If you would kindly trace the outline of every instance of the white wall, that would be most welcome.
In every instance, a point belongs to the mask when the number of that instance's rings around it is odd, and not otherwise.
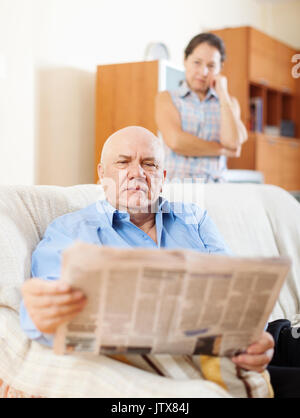
[[[32,183],[34,178],[34,159],[35,155],[34,148],[34,86],[33,57],[32,4],[31,0],[22,1],[16,0],[0,0],[0,7],[0,184],[7,184],[21,183],[28,184]]]
[[[300,50],[300,0],[284,0],[262,4],[262,18],[264,30],[267,33],[299,50]]]
[[[93,182],[94,148],[94,95],[95,69],[98,64],[143,60],[146,46],[149,42],[160,41],[166,43],[170,51],[172,63],[181,64],[184,48],[191,37],[203,30],[227,26],[251,25],[263,30],[268,18],[268,28],[272,30],[270,19],[265,15],[265,5],[253,0],[174,0],[77,0],[0,0],[0,184],[50,184],[67,185]],[[6,79],[1,78],[1,53],[8,62]]]

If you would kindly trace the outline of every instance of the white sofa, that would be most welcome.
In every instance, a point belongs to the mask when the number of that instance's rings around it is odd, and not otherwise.
[[[85,397],[223,397],[231,396],[218,385],[202,379],[174,379],[160,377],[104,356],[83,358],[74,356],[56,357],[51,350],[28,340],[19,325],[18,313],[20,301],[20,287],[25,278],[30,277],[31,253],[41,238],[48,224],[55,218],[65,213],[79,209],[104,196],[100,186],[92,185],[82,185],[65,188],[54,186],[0,186],[0,388],[0,396]],[[178,186],[167,186],[164,191],[164,195],[175,200],[192,200],[206,208],[231,248],[237,255],[250,256],[258,255],[262,256],[289,255],[293,262],[292,268],[273,312],[272,319],[289,318],[295,325],[298,321],[300,286],[300,205],[293,197],[283,190],[274,186],[245,184],[207,184],[194,186],[189,185],[184,190]]]

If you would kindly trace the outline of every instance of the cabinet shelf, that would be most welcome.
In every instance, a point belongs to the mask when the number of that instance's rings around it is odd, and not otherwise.
[[[291,121],[296,126],[296,118],[293,110],[294,106],[294,96],[288,93],[283,93],[279,90],[255,83],[249,83],[249,107],[250,111],[249,118],[247,125],[249,130],[256,131],[253,127],[253,122],[251,118],[251,101],[260,99],[262,104],[262,111],[261,118],[262,120],[261,129],[257,129],[258,132],[264,132],[266,127],[270,126],[278,128],[278,136],[282,136],[280,132],[282,121]]]

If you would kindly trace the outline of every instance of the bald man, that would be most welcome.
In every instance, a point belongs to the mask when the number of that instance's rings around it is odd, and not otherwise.
[[[163,167],[163,147],[161,141],[149,131],[140,127],[127,127],[110,136],[104,146],[98,168],[99,177],[103,186],[106,198],[78,211],[61,216],[49,225],[42,240],[32,255],[32,279],[25,281],[22,289],[23,299],[21,306],[21,325],[30,338],[44,344],[51,346],[53,342],[53,335],[60,324],[70,321],[84,308],[86,301],[84,294],[79,289],[74,289],[60,281],[61,253],[76,240],[80,240],[99,245],[107,245],[122,248],[134,247],[175,249],[188,248],[205,253],[231,254],[229,249],[214,224],[205,211],[192,204],[181,204],[180,213],[175,211],[175,205],[161,198],[160,194],[166,173]],[[249,347],[248,352],[232,359],[236,364],[246,369],[258,371],[264,370],[273,355],[273,340],[270,334],[264,332],[259,341]]]

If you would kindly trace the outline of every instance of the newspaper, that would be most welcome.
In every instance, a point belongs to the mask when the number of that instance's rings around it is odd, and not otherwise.
[[[230,356],[242,352],[259,337],[265,327],[291,265],[290,259],[286,257],[260,258],[249,258],[200,253],[193,250],[137,249],[118,249],[77,242],[63,253],[62,270],[61,279],[82,290],[87,297],[87,303],[83,311],[70,322],[59,327],[55,336],[54,349],[56,354],[72,353],[117,354],[202,354],[224,356]]]

